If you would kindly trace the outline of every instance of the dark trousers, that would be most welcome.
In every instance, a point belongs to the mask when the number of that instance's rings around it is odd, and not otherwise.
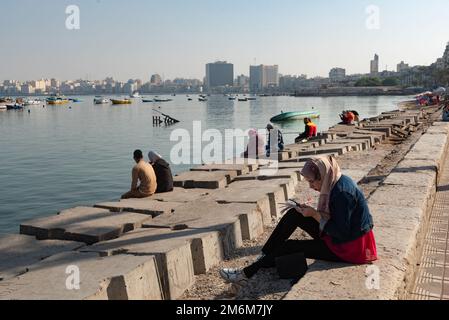
[[[261,268],[270,268],[275,267],[275,261],[276,257],[280,257],[297,253],[303,253],[305,258],[337,262],[342,261],[331,251],[320,237],[319,223],[314,218],[305,218],[302,214],[297,212],[294,208],[286,213],[277,226],[261,251],[266,255],[262,259],[254,263],[243,270],[246,276],[250,278],[256,274]],[[289,238],[298,227],[307,232],[314,240],[288,240]]]

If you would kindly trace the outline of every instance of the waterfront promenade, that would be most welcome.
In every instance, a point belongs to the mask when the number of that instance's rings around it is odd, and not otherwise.
[[[66,210],[57,215],[24,222],[20,228],[21,234],[2,237],[0,244],[0,253],[4,258],[0,263],[0,299],[182,299],[199,279],[230,258],[248,242],[258,240],[280,217],[279,204],[294,196],[303,200],[304,194],[299,192],[304,184],[299,173],[305,161],[314,156],[331,154],[350,161],[342,170],[356,181],[369,184],[368,200],[374,219],[380,260],[373,265],[379,269],[380,286],[370,287],[367,283],[367,266],[354,266],[310,261],[310,272],[281,298],[290,299],[404,299],[414,285],[417,272],[415,266],[421,255],[423,238],[426,233],[430,214],[436,194],[436,182],[446,158],[449,124],[438,122],[442,113],[435,107],[428,107],[424,112],[415,110],[387,112],[362,122],[361,127],[334,126],[315,140],[303,145],[289,145],[284,152],[278,154],[279,165],[276,175],[260,175],[270,164],[270,160],[261,160],[239,164],[215,164],[200,166],[175,177],[176,191],[146,199],[99,203],[92,207],[80,207]],[[388,153],[383,159],[369,156],[386,143],[405,144],[411,136],[416,139],[387,174],[374,177],[373,172],[388,161]],[[79,271],[80,281],[78,289],[70,287],[72,270]],[[199,299],[211,297],[198,295]]]

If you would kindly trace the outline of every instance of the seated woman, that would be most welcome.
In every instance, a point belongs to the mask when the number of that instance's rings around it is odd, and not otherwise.
[[[252,129],[248,131],[249,140],[248,145],[246,150],[243,155],[244,158],[258,159],[260,156],[264,155],[265,149],[265,143],[264,138],[260,135],[256,129]]]
[[[323,260],[334,262],[344,262],[354,264],[367,264],[378,259],[373,229],[373,221],[364,195],[353,181],[348,177],[342,174],[339,166],[333,157],[320,157],[307,162],[301,173],[309,183],[310,188],[320,192],[317,210],[306,205],[294,206],[287,206],[283,212],[287,211],[263,248],[261,256],[251,265],[243,269],[220,269],[220,276],[228,282],[243,285],[261,269],[275,267],[275,258],[302,252],[305,258]],[[289,240],[289,238],[298,227],[307,232],[314,240]]]
[[[157,188],[156,193],[162,193],[169,192],[173,191],[173,176],[170,167],[169,163],[167,162],[158,154],[156,152],[150,151],[148,154],[149,161],[153,168],[156,176],[157,184]]]
[[[304,140],[306,140],[316,136],[317,134],[317,128],[316,124],[314,124],[310,118],[306,118],[304,119],[305,131],[295,139],[295,143],[300,143]]]

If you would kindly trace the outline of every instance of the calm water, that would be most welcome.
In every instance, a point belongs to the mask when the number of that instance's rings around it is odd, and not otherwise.
[[[375,116],[382,112],[397,108],[397,103],[409,97],[342,97],[320,98],[266,97],[246,102],[230,101],[224,96],[211,96],[208,102],[199,102],[196,96],[189,102],[184,95],[174,97],[172,102],[156,104],[141,103],[139,98],[131,105],[93,105],[93,97],[83,97],[84,102],[61,106],[29,106],[30,111],[0,111],[0,233],[17,233],[21,222],[31,218],[53,214],[63,209],[79,205],[91,205],[97,202],[116,199],[130,187],[130,174],[133,163],[131,152],[139,147],[146,154],[150,149],[157,150],[168,160],[171,148],[179,141],[170,142],[170,135],[174,129],[186,129],[192,133],[192,121],[201,121],[202,130],[217,129],[222,132],[226,129],[239,128],[245,130],[253,127],[263,129],[271,117],[283,111],[306,111],[314,109],[320,111],[319,130],[325,130],[339,121],[338,113],[344,109],[357,109],[362,117]],[[178,119],[182,122],[167,128],[152,128],[153,107]],[[281,127],[285,133],[303,131],[302,120]],[[174,173],[187,170],[189,165],[172,166]],[[297,135],[285,134],[286,143],[292,142]]]

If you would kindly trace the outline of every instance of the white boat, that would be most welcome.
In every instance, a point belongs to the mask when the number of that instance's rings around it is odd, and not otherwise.
[[[38,105],[42,103],[39,99],[28,99],[24,101],[24,105],[26,106],[33,105]]]
[[[94,100],[94,104],[108,104],[110,101],[111,100],[101,97],[95,97]]]
[[[7,108],[7,106],[5,105],[0,104],[0,110],[6,110]]]
[[[134,92],[129,96],[132,98],[140,98],[140,96],[139,92],[136,91]]]

